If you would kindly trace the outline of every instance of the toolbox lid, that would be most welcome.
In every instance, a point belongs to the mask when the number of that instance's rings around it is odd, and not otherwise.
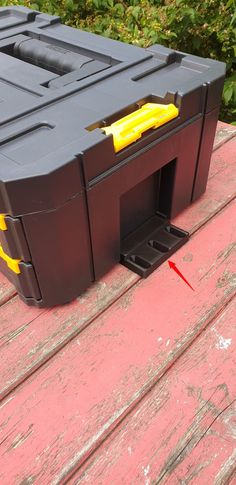
[[[1,8],[0,11],[0,32],[21,25],[25,23],[34,21],[36,16],[40,12],[30,10],[30,9],[23,7],[20,8],[16,7],[9,7],[5,8]]]

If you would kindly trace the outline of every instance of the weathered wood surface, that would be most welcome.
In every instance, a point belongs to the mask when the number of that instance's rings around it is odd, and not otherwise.
[[[189,227],[191,233],[195,232],[198,228],[212,217],[233,199],[234,199],[236,191],[236,138],[234,138],[214,152],[212,156],[212,160],[206,192],[201,198],[172,221],[178,226],[189,231]]]
[[[0,342],[0,400],[28,376],[81,331],[96,317],[114,302],[138,280],[138,276],[121,265],[117,265],[112,271],[86,291],[82,296],[70,304],[48,310],[41,310],[27,307],[17,296],[8,302],[0,308],[1,333]]]
[[[214,143],[214,150],[215,150],[221,146],[235,136],[236,132],[236,126],[232,125],[219,121],[218,121],[216,133]]]
[[[175,254],[175,262],[196,290],[190,290],[165,264],[146,280],[132,288],[76,338],[66,346],[2,402],[0,427],[1,431],[0,482],[12,484],[33,478],[35,484],[61,483],[82,464],[87,457],[153,386],[190,344],[216,316],[224,305],[232,298],[235,292],[235,217],[236,203],[232,203],[194,235],[188,243]]]
[[[0,273],[0,306],[4,305],[7,301],[11,299],[16,293],[15,289],[14,288],[8,280]],[[1,319],[0,321],[1,323]]]
[[[28,308],[16,297],[0,308],[1,333],[0,344],[1,349],[0,360],[0,399],[8,393],[60,349],[94,319],[96,315],[103,311],[138,281],[139,277],[130,272],[118,264],[112,272],[95,285],[73,303],[66,306],[48,311]],[[236,166],[235,162],[236,144],[236,137],[225,145],[214,152],[212,159],[211,170],[207,191],[203,197],[174,221],[179,226],[187,229],[192,233],[211,218],[231,200],[236,194]]]
[[[148,485],[157,484],[226,485],[236,470],[236,302],[235,298],[221,313],[217,318],[188,349],[138,406],[108,438],[69,482],[70,485],[92,484],[97,485],[143,484]]]

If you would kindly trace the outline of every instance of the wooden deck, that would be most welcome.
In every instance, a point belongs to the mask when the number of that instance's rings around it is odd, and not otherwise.
[[[236,261],[236,128],[219,122],[214,149],[209,180],[206,194],[176,219],[174,223],[191,232],[190,241],[171,258],[193,286],[194,292],[165,263],[146,280],[140,280],[138,276],[119,265],[74,302],[68,305],[48,310],[29,308],[20,301],[13,287],[0,275],[0,485],[49,485],[53,484],[129,485],[176,484],[213,485],[236,484]]]

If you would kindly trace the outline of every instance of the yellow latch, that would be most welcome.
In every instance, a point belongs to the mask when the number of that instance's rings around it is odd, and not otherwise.
[[[6,215],[4,214],[0,214],[0,230],[5,231],[7,230],[7,227],[5,219]]]
[[[22,260],[14,259],[13,259],[6,254],[3,250],[2,246],[0,244],[0,258],[4,260],[9,268],[10,269],[15,273],[18,274],[22,273],[21,272],[19,265],[19,264],[21,261]]]
[[[141,108],[117,121],[107,127],[101,129],[107,134],[113,134],[113,139],[115,152],[117,152],[139,139],[145,131],[157,128],[178,116],[179,112],[178,108],[173,104],[164,105],[153,103],[146,103]]]
[[[4,251],[1,245],[0,246],[0,258],[4,260],[6,263],[9,269],[11,269],[14,273],[18,274],[22,273],[21,272],[19,265],[19,263],[22,261],[19,259],[14,259],[8,256]],[[5,221],[6,214],[0,214],[0,229],[1,231],[5,231],[7,230],[6,219]]]

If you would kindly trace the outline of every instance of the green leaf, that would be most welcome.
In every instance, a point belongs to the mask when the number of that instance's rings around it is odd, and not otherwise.
[[[232,6],[234,6],[235,2],[235,0],[228,0],[227,5],[226,3],[226,8],[228,8]]]
[[[100,4],[99,0],[93,0],[94,7],[95,6],[98,10],[99,6],[99,2]]]
[[[124,6],[120,3],[118,3],[114,5],[114,9],[116,13],[116,15],[120,16],[121,18],[124,14]]]
[[[193,40],[193,45],[195,49],[199,49],[199,48],[201,45],[201,39],[198,37],[194,37]]]
[[[190,19],[193,24],[195,21],[195,15],[196,17],[195,9],[193,8],[185,8],[183,11],[184,15]]]
[[[136,6],[132,8],[132,12],[131,12],[133,17],[134,17],[137,22],[139,15],[141,11],[141,8],[138,6]]]
[[[233,73],[233,74],[228,77],[226,81],[227,83],[236,82],[236,72]]]
[[[223,94],[223,98],[226,104],[230,104],[229,103],[233,95],[233,87],[230,83],[228,86],[227,84],[225,88],[224,89]]]
[[[233,15],[231,20],[230,25],[234,25],[234,24],[236,21],[236,9]]]
[[[39,10],[39,5],[35,3],[33,3],[30,5],[30,9],[31,8],[34,10]]]
[[[74,7],[73,0],[66,0],[65,4],[67,8],[68,9],[74,10],[73,9],[73,5]]]

